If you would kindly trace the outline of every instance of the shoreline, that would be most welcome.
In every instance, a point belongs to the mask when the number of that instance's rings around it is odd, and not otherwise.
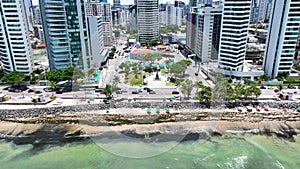
[[[175,141],[180,142],[184,141],[204,139],[208,140],[212,137],[217,136],[240,135],[246,134],[263,135],[274,135],[278,137],[292,141],[294,136],[300,135],[300,113],[295,111],[282,112],[275,109],[265,112],[238,112],[231,109],[223,109],[219,110],[209,109],[193,109],[173,110],[169,114],[164,112],[147,114],[145,109],[137,108],[124,108],[122,109],[111,109],[111,113],[105,113],[105,110],[99,111],[99,110],[80,112],[69,112],[54,114],[44,114],[32,117],[9,117],[5,118],[0,121],[0,138],[20,144],[28,144],[39,145],[57,143],[57,144],[92,138],[93,139],[109,138],[112,139],[122,139],[127,138],[132,139],[136,139],[148,142],[156,142]]]

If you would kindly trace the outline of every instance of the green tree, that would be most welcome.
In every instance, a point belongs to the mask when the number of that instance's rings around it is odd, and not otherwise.
[[[114,30],[113,32],[115,35],[115,37],[119,37],[120,35],[120,31],[118,30]]]
[[[199,89],[203,88],[204,86],[202,82],[203,81],[199,81],[195,82],[195,85],[194,85],[196,88],[196,93],[198,93]]]
[[[178,62],[176,63],[171,65],[170,68],[170,73],[172,73],[176,75],[179,75],[181,72],[183,76],[184,75],[187,68],[186,64],[182,62]]]
[[[262,75],[261,74],[260,79],[267,81],[269,78],[270,77],[266,74]]]
[[[187,79],[187,80],[184,81],[179,84],[181,91],[184,95],[184,97],[189,99],[194,86],[193,82],[192,81]]]
[[[51,89],[52,89],[56,88],[57,84],[56,86],[56,82],[52,81],[50,81],[49,85]]]
[[[289,86],[293,85],[291,84],[296,82],[295,78],[291,77],[290,77],[286,79],[286,81],[289,85]]]
[[[261,89],[257,88],[256,85],[252,85],[249,87],[249,91],[251,92],[251,96],[253,93],[256,97],[256,100],[260,94],[261,96],[262,91],[261,93]]]
[[[201,90],[202,91],[197,92],[197,96],[200,102],[201,101],[206,101],[206,102],[212,99],[212,92],[211,87],[203,86]]]
[[[64,77],[65,75],[66,80],[74,80],[76,82],[78,79],[86,77],[85,76],[85,75],[83,71],[79,68],[75,67],[70,67],[66,69],[63,71]]]
[[[112,93],[112,86],[109,84],[107,84],[103,91],[103,92],[106,96],[107,98],[110,97],[111,97]]]
[[[90,68],[88,72],[88,76],[91,77],[95,74],[96,70],[95,68]]]
[[[179,61],[182,62],[186,64],[186,66],[190,66],[192,63],[192,61],[188,60],[183,60]]]
[[[23,81],[26,77],[26,75],[24,73],[16,71],[13,71],[9,73],[4,76],[2,80],[3,80],[7,83],[13,85],[20,85],[21,81],[22,83]]]

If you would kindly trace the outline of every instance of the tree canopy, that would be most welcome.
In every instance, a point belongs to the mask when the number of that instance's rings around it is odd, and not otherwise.
[[[183,62],[178,62],[176,63],[171,65],[170,68],[170,73],[172,73],[176,75],[180,74],[180,73],[184,74],[187,68],[187,65]]]
[[[112,93],[112,86],[109,84],[107,84],[103,91],[103,92],[106,96],[107,97],[111,97]]]
[[[70,67],[64,70],[56,70],[50,71],[46,73],[47,80],[57,82],[67,80],[75,80],[75,81],[81,78],[84,78],[85,76],[84,72],[80,69],[76,67]]]
[[[9,73],[4,76],[2,80],[3,80],[9,84],[13,85],[17,85],[15,84],[19,85],[26,77],[26,75],[24,73],[16,71],[13,71]]]

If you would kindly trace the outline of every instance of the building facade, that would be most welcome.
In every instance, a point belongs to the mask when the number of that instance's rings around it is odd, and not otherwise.
[[[244,63],[246,51],[246,47],[248,30],[249,26],[250,14],[251,0],[241,0],[237,1],[233,0],[225,0],[223,10],[221,32],[220,47],[219,51],[218,62],[218,68],[225,74],[229,75],[233,75],[238,74],[235,72],[242,72],[244,67]]]
[[[258,19],[261,20],[263,20],[270,19],[272,7],[273,5],[273,1],[275,0],[260,0],[259,5],[259,15]]]
[[[32,72],[33,63],[32,52],[28,33],[29,29],[28,23],[28,19],[26,11],[26,4],[21,0],[17,0],[13,1],[9,0],[2,0],[0,3],[0,12],[1,16],[0,21],[0,59],[3,65],[3,69],[4,73],[8,73],[14,71],[18,71],[28,75]]]
[[[175,25],[180,26],[182,25],[183,9],[184,8],[178,7],[180,6],[176,7],[175,6],[174,4],[167,3],[166,6],[165,15],[166,19],[165,20],[166,26],[171,25]]]
[[[197,22],[198,8],[196,7],[192,7],[194,8],[190,8],[190,11],[187,16],[186,39],[186,45],[190,50],[194,51],[196,48],[196,35],[195,37],[197,30]]]
[[[250,23],[256,23],[258,21],[259,13],[259,4],[258,0],[252,0],[251,5],[251,10],[250,19]]]
[[[280,75],[287,75],[291,70],[294,58],[297,43],[298,39],[300,24],[300,1],[296,0],[283,0],[279,1],[274,1],[270,23],[269,31],[265,53],[265,57],[263,65],[264,66],[264,70],[270,77],[275,78]]]
[[[49,0],[45,1],[41,0],[39,2],[41,13],[43,26],[49,61],[49,65],[51,70],[63,69],[67,68],[71,66],[75,66],[85,71],[89,70],[90,63],[90,59],[89,46],[87,32],[87,23],[84,8],[84,0]]]
[[[159,17],[158,0],[137,0],[137,17],[138,37],[139,41],[141,44],[145,44],[147,40],[148,41],[154,40],[158,40],[159,36]]]
[[[104,44],[103,31],[103,18],[100,16],[89,16],[88,18],[87,16],[88,22],[88,35],[90,43],[91,61],[91,67],[98,67],[102,65],[100,64],[106,60],[106,55],[107,54],[103,53],[104,49]]]
[[[112,44],[112,18],[111,8],[110,4],[107,3],[103,3],[99,0],[88,0],[85,5],[86,15],[89,16],[101,16],[103,19],[103,30],[104,46],[111,46]]]
[[[218,56],[220,40],[221,27],[222,15],[222,8],[220,8],[207,7],[199,10],[198,20],[197,41],[197,47],[196,52],[197,56],[202,63],[208,62],[212,60],[218,60]]]

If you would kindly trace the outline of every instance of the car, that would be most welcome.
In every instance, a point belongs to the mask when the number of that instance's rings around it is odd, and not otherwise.
[[[288,89],[296,89],[296,87],[294,86],[288,86]]]
[[[19,93],[23,92],[22,91],[18,89],[17,89],[13,92]]]
[[[102,93],[103,91],[103,89],[95,89],[95,93],[96,92]]]
[[[3,89],[3,90],[7,90],[11,87],[6,87],[4,88]]]
[[[177,90],[173,91],[172,90],[172,94],[179,94],[179,91],[175,91]]]
[[[143,92],[142,89],[139,89],[138,92],[141,93]]]
[[[12,87],[9,87],[8,90],[10,92],[14,92],[16,89]]]
[[[39,91],[36,91],[33,93],[37,94],[41,94],[43,92]]]
[[[32,89],[30,89],[26,92],[31,93],[35,91]]]
[[[152,90],[148,92],[150,93],[148,94],[156,94],[156,92]]]
[[[298,86],[298,89],[300,89],[300,86]]]
[[[198,76],[198,73],[195,73],[195,76]]]
[[[54,90],[51,88],[44,88],[43,90],[46,92],[52,92]]]
[[[266,89],[266,87],[265,86],[261,86],[260,89]]]
[[[132,94],[139,94],[139,92],[135,90],[134,91],[133,89]]]

